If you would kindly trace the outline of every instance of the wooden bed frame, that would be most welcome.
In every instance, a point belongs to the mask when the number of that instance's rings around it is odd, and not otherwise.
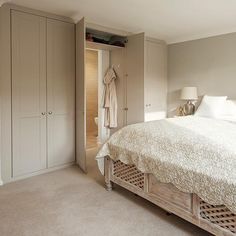
[[[119,161],[114,161],[107,157],[105,159],[105,181],[107,190],[111,191],[112,189],[113,183],[119,185],[144,198],[167,211],[172,213],[184,219],[217,236],[236,236],[236,215],[232,213],[229,209],[222,205],[216,206],[208,204],[199,198],[196,194],[184,193],[177,189],[174,185],[162,183],[156,180],[156,178],[151,174],[143,173],[137,169],[134,165],[127,165]]]

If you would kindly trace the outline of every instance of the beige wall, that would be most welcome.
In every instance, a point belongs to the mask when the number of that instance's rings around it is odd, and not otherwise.
[[[236,33],[202,39],[180,43],[169,45],[168,50],[168,108],[169,112],[175,108],[180,103],[179,96],[180,89],[185,86],[197,86],[199,91],[200,96],[205,94],[214,95],[227,95],[231,98],[236,99]]]
[[[97,131],[98,129],[94,121],[94,117],[98,117],[98,51],[86,50],[86,113],[86,125],[87,133],[92,133],[96,135],[97,135]]]

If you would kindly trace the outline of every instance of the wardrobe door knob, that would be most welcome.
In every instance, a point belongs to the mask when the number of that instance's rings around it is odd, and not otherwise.
[[[52,113],[52,111],[49,111],[48,114],[51,115]]]
[[[45,115],[46,115],[46,112],[43,112],[40,114]]]

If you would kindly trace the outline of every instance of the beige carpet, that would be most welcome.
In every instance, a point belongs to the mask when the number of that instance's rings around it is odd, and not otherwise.
[[[111,192],[105,191],[103,184],[103,178],[99,173],[94,160],[95,150],[90,150],[88,154],[90,160],[88,168],[89,173],[85,176],[77,167],[73,167],[9,184],[0,188],[0,236],[7,236],[88,236],[126,236],[185,236],[189,235],[200,236],[207,236],[211,235],[173,215],[167,216],[163,210],[133,194],[119,187]]]

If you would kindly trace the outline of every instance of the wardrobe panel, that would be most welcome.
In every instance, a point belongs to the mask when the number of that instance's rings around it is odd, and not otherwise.
[[[48,148],[48,167],[53,167],[59,165],[70,163],[75,161],[75,45],[74,24],[63,22],[57,20],[47,19],[47,120]]]
[[[126,45],[126,54],[125,58],[126,66],[127,78],[126,80],[127,86],[126,98],[127,102],[127,124],[131,124],[145,121],[144,120],[144,38],[144,33],[128,36],[128,42]]]
[[[165,43],[161,43],[149,40],[146,40],[145,45],[145,84],[144,89],[145,87],[145,112],[150,114],[154,118],[152,119],[164,118],[166,114],[166,107],[167,85],[167,49]]]
[[[33,15],[15,11],[12,11],[11,15],[12,29],[12,145],[13,167],[13,177],[31,173],[42,169],[46,168],[46,63],[45,65],[46,57],[45,53],[46,45],[46,22],[45,18]]]
[[[85,172],[87,172],[86,161],[86,103],[85,80],[85,26],[85,22],[83,17],[76,25],[76,125],[76,161],[80,168]]]

